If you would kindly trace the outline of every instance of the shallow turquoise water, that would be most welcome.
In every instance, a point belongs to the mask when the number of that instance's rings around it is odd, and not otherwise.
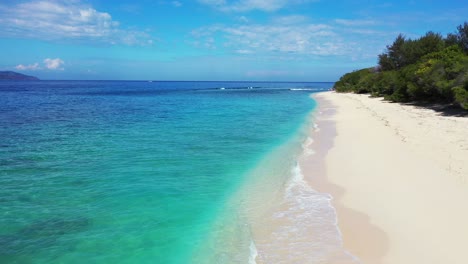
[[[314,105],[308,94],[331,87],[331,83],[282,83],[118,82],[0,82],[0,263],[190,263],[192,254],[204,243],[214,223],[230,196],[245,180],[245,174],[273,149],[295,135]],[[292,91],[288,88],[307,88]]]

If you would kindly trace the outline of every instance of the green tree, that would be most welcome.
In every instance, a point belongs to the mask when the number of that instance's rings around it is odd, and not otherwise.
[[[449,35],[444,39],[440,34],[429,31],[423,36],[414,40],[405,38],[402,34],[398,35],[392,44],[387,47],[386,51],[378,56],[378,64],[377,71],[371,68],[363,69],[343,75],[335,85],[335,89],[340,92],[370,93],[375,96],[383,96],[387,99],[398,102],[405,101],[435,101],[455,103],[468,110],[468,22],[463,24],[457,27],[457,32]]]
[[[464,109],[468,110],[468,84],[463,87],[462,86],[458,86],[453,89],[455,96],[455,102],[461,106]]]
[[[416,40],[407,39],[400,33],[391,46],[387,46],[387,52],[379,55],[379,63],[380,69],[384,71],[391,70],[397,70],[411,64],[415,63],[425,55],[434,52],[442,50],[445,46],[445,42],[442,35],[429,31],[422,37]]]
[[[403,54],[404,45],[406,41],[405,37],[401,34],[399,34],[395,40],[392,45],[387,46],[387,50],[386,53],[380,55],[379,58],[379,64],[380,68],[384,71],[398,69],[400,68],[402,64],[404,59]]]
[[[408,61],[407,65],[410,64],[415,63],[422,57],[427,54],[443,50],[445,47],[445,43],[443,38],[441,34],[432,32],[433,31],[429,31],[422,37],[415,41],[416,50],[412,52],[415,54],[411,54],[412,59]]]
[[[355,71],[346,74],[341,77],[339,81],[335,83],[334,87],[337,92],[350,92],[365,93],[370,91],[370,83],[363,81],[366,76],[373,74],[373,68],[367,68]]]
[[[458,39],[458,43],[462,49],[467,55],[468,53],[468,22],[464,22],[464,24],[457,27],[458,33],[457,37]]]
[[[445,46],[449,47],[450,46],[454,45],[458,45],[459,41],[458,43],[458,36],[457,34],[449,33],[446,37],[444,41],[445,41]]]
[[[372,85],[371,90],[372,94],[378,96],[382,96],[387,97],[394,93],[394,91],[398,88],[399,84],[399,76],[397,71],[384,71],[386,72],[381,72],[376,75],[374,79],[374,85]]]

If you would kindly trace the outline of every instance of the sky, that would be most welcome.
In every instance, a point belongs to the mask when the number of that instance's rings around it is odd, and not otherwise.
[[[385,1],[363,0],[344,1],[316,0],[166,0],[0,0],[0,70],[10,70],[47,79],[94,80],[186,80],[267,81],[337,81],[345,72],[377,65],[377,56],[401,33],[410,38],[417,38],[429,31],[445,34],[455,32],[457,26],[468,20],[468,2],[464,0],[426,1],[414,0]]]

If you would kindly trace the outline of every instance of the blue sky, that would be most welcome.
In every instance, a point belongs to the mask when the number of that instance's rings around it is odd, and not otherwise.
[[[408,37],[416,38],[431,30],[445,35],[456,30],[457,26],[468,20],[468,1],[420,1],[412,0],[384,2],[380,1],[272,0],[196,0],[192,1],[150,0],[1,0],[0,5],[0,70],[12,70],[46,79],[67,79],[160,80],[231,80],[302,81],[336,81],[342,74],[355,69],[374,66],[377,62],[377,55],[401,33]]]

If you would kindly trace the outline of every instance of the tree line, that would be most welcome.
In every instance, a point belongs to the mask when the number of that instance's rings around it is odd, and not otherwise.
[[[335,83],[334,89],[339,92],[369,93],[374,96],[382,96],[388,100],[396,102],[403,102],[418,101],[452,103],[468,110],[468,23],[457,26],[457,32],[448,34],[445,38],[440,33],[428,32],[423,36],[417,39],[410,39],[401,34],[396,38],[392,44],[386,47],[386,51],[378,56],[378,66],[371,68],[366,68],[348,73],[341,77],[339,81]]]

